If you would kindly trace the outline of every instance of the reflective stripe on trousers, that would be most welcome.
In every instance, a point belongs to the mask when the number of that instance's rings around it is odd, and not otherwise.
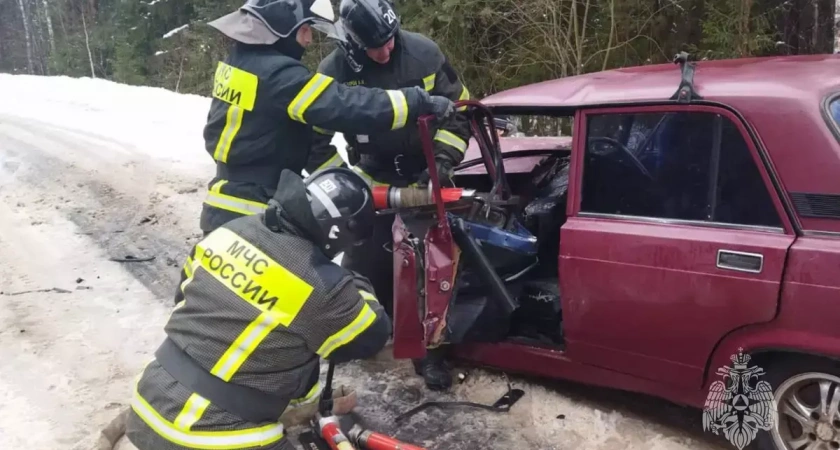
[[[221,193],[221,188],[228,182],[225,180],[221,180],[214,184],[208,192],[204,202],[208,205],[221,209],[243,215],[251,215],[261,213],[267,208],[266,204],[229,195]]]
[[[281,440],[284,436],[283,424],[278,423],[261,427],[230,431],[190,431],[186,421],[180,414],[174,423],[167,420],[156,411],[139,393],[137,385],[135,385],[134,395],[131,402],[131,406],[134,411],[156,434],[173,443],[185,447],[199,449],[236,449],[265,446]],[[207,405],[200,402],[192,404],[203,411]],[[190,400],[186,403],[190,406]]]
[[[321,394],[323,390],[323,386],[319,380],[310,390],[305,396],[297,399],[292,400],[289,404],[287,411],[290,409],[310,404],[315,402]]]

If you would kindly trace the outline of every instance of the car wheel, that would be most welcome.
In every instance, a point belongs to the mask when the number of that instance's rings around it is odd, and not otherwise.
[[[801,360],[793,360],[767,368],[768,380],[774,389],[774,395],[776,406],[776,419],[772,428],[768,431],[761,431],[757,437],[758,449],[763,450],[840,450],[840,372],[840,367],[827,361],[816,360],[805,363]]]

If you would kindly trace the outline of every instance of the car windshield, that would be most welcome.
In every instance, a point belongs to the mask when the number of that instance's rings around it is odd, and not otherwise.
[[[561,117],[538,115],[496,115],[496,122],[497,131],[501,132],[501,136],[510,137],[567,137],[572,135],[573,125],[573,117]]]
[[[829,107],[829,111],[835,123],[840,127],[840,97],[834,99],[831,103]]]

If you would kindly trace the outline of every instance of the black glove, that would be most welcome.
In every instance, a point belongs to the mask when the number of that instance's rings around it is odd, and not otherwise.
[[[453,174],[453,165],[450,160],[442,158],[438,158],[435,163],[436,169],[441,187],[451,187],[455,184],[451,181]],[[420,175],[417,182],[418,186],[425,187],[429,185],[430,179],[429,169],[427,167]]]
[[[429,100],[429,105],[430,113],[435,115],[435,116],[439,122],[447,122],[455,113],[455,104],[447,97],[432,95]]]

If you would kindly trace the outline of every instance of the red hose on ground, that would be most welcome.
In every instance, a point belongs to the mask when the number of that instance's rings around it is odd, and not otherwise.
[[[424,448],[404,443],[385,435],[361,428],[357,424],[349,433],[351,438],[361,449],[372,450],[427,450]]]

